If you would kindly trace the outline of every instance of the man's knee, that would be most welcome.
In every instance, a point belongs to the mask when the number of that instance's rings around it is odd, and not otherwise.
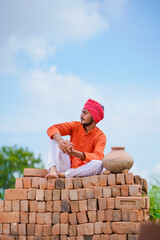
[[[102,161],[100,160],[91,160],[90,163],[94,166],[101,167],[102,165]]]

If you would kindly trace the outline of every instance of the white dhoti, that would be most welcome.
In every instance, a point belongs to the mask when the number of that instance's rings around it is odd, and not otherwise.
[[[100,160],[92,160],[89,162],[77,168],[69,168],[71,167],[70,163],[70,159],[69,155],[66,154],[60,149],[58,144],[56,140],[52,139],[50,139],[49,142],[48,157],[47,170],[49,170],[52,166],[56,166],[58,172],[64,172],[66,178],[73,177],[82,177],[96,175],[101,174],[103,169],[102,161]]]

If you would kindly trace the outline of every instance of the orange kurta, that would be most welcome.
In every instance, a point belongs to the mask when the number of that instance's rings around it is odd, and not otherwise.
[[[93,128],[92,130],[87,133],[85,131],[83,126],[80,122],[76,121],[71,121],[73,122],[68,122],[52,125],[47,131],[48,136],[51,138],[54,134],[58,133],[62,136],[70,135],[70,140],[74,145],[74,149],[81,152],[85,152],[84,153],[86,157],[84,161],[76,157],[72,156],[70,156],[71,164],[71,168],[76,168],[83,165],[88,162],[95,159],[98,160],[102,160],[102,159],[104,155],[104,150],[106,142],[106,137],[104,133],[97,127]]]

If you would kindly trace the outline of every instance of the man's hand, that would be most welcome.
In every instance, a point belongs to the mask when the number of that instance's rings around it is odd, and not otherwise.
[[[73,147],[73,143],[68,141],[69,140],[65,140],[61,138],[58,140],[57,141],[60,148],[63,152],[68,154],[71,150]]]

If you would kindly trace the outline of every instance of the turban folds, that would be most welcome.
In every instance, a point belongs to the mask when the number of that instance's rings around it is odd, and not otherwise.
[[[97,102],[91,99],[88,99],[88,100],[85,104],[83,109],[87,109],[89,111],[93,118],[96,123],[97,123],[103,119],[104,117],[104,111],[102,106]]]

